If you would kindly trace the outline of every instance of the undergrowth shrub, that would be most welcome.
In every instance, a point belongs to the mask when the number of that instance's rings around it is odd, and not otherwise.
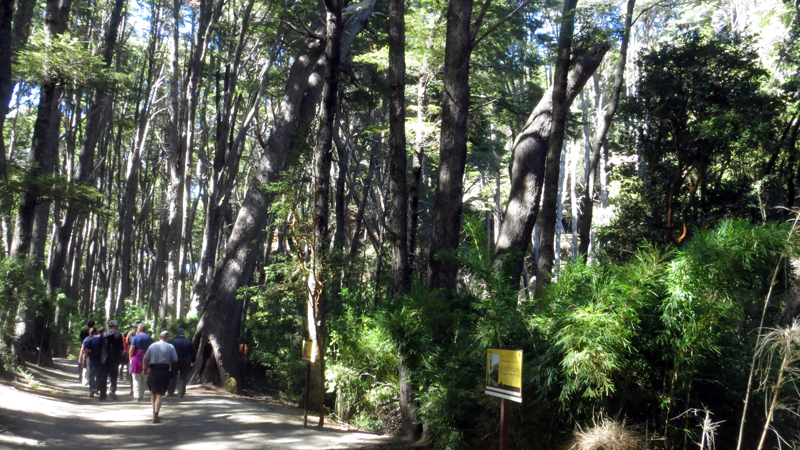
[[[698,231],[692,240],[679,249],[644,246],[629,261],[588,265],[579,260],[562,266],[557,280],[531,300],[524,300],[496,273],[481,225],[468,221],[466,228],[470,231],[469,252],[460,261],[469,279],[465,289],[449,295],[432,295],[419,288],[395,310],[392,336],[401,335],[419,355],[413,371],[420,388],[420,411],[431,443],[446,449],[495,447],[496,443],[500,400],[484,395],[485,348],[490,347],[521,348],[525,353],[523,388],[524,404],[511,406],[513,448],[544,449],[567,445],[571,427],[588,423],[601,412],[626,417],[633,423],[648,423],[668,440],[692,439],[698,434],[685,417],[675,419],[682,411],[706,405],[722,423],[718,443],[728,446],[735,430],[747,376],[745,372],[769,278],[783,254],[794,254],[797,243],[787,241],[788,227],[773,223],[754,226],[743,221],[724,222],[712,230]],[[772,323],[780,317],[781,301],[775,301],[768,311]]]
[[[788,274],[779,263],[782,255],[796,255],[797,241],[787,239],[789,228],[782,224],[752,225],[743,221],[723,222],[713,229],[696,231],[692,239],[679,248],[644,245],[626,261],[605,260],[590,265],[581,260],[563,264],[556,280],[530,299],[498,272],[481,222],[466,220],[467,250],[456,258],[462,269],[462,288],[457,292],[430,292],[418,283],[405,298],[373,301],[377,283],[348,283],[330,317],[326,403],[337,418],[369,431],[395,432],[398,425],[398,356],[402,358],[417,389],[416,405],[428,442],[442,449],[492,448],[497,445],[501,399],[484,395],[486,347],[515,348],[524,350],[523,403],[511,405],[511,444],[514,449],[567,449],[576,429],[590,430],[594,418],[604,415],[636,426],[643,424],[664,439],[662,445],[694,440],[702,433],[683,411],[707,408],[719,424],[717,442],[721,449],[731,447],[746,385],[746,372],[770,275],[777,265],[781,271],[766,323],[779,321]],[[254,348],[247,362],[261,378],[252,378],[299,401],[305,372],[299,348],[305,334],[307,293],[302,270],[289,260],[268,266],[265,285],[248,290],[245,338]],[[757,433],[763,404],[754,399],[747,436]],[[789,431],[792,423],[778,416],[772,426],[777,430]]]
[[[40,277],[36,276],[30,266],[26,261],[7,258],[0,258],[0,369],[5,370],[15,364],[15,359],[12,354],[12,350],[14,343],[14,327],[20,318],[20,314],[26,310],[31,310],[39,312],[52,312],[53,306],[46,294],[46,288]]]

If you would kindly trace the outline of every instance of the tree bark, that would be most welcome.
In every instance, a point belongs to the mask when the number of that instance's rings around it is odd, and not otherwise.
[[[325,355],[327,347],[328,333],[327,328],[328,292],[325,286],[331,277],[331,269],[329,265],[329,221],[330,175],[333,152],[333,140],[338,92],[341,57],[342,21],[342,0],[325,0],[327,15],[326,25],[325,70],[320,122],[321,128],[315,147],[316,168],[315,173],[314,217],[314,239],[313,266],[311,273],[313,284],[309,280],[309,295],[308,316],[309,332],[317,346],[317,356],[312,365],[313,372],[311,390],[313,397],[312,403],[319,412],[319,428],[323,427],[325,414],[324,400],[325,386]]]
[[[434,291],[438,290],[445,295],[450,291],[456,291],[458,265],[446,255],[458,249],[460,234],[462,209],[463,183],[467,152],[467,124],[469,101],[469,68],[472,45],[470,34],[470,23],[473,4],[473,0],[451,0],[448,6],[443,84],[443,93],[438,180],[434,203],[434,212],[428,270],[428,282],[429,290]]]
[[[172,11],[173,18],[172,35],[171,70],[169,87],[170,109],[171,118],[167,132],[168,140],[165,150],[167,171],[166,190],[166,201],[168,210],[166,226],[167,241],[165,251],[166,261],[165,272],[165,302],[162,311],[166,313],[166,308],[173,308],[175,318],[179,316],[180,301],[177,297],[181,271],[179,264],[182,224],[183,224],[183,197],[184,154],[185,150],[182,134],[182,114],[180,88],[181,71],[179,62],[180,54],[180,27],[182,23],[181,10],[181,0],[173,0]]]
[[[559,176],[560,157],[562,150],[566,116],[571,102],[567,102],[567,94],[568,74],[574,27],[574,19],[577,0],[568,0],[564,2],[564,7],[561,17],[561,26],[558,43],[558,54],[555,66],[552,95],[552,122],[544,173],[544,192],[542,200],[540,221],[541,229],[541,244],[537,266],[536,291],[545,281],[549,281],[551,275],[554,258],[554,239],[557,213],[556,206],[559,188],[558,184]]]
[[[388,72],[389,90],[389,194],[388,199],[389,219],[390,253],[392,277],[393,297],[401,302],[411,289],[411,270],[408,246],[408,202],[407,169],[405,126],[405,9],[404,0],[389,0],[389,68]],[[402,351],[398,355],[398,367],[402,432],[406,437],[416,440],[420,435],[414,399],[416,389]],[[418,188],[415,193],[418,202]]]
[[[389,68],[388,72],[389,90],[389,150],[388,154],[389,172],[389,194],[388,199],[390,247],[393,295],[398,300],[410,292],[410,271],[408,255],[407,229],[408,205],[407,168],[405,128],[405,41],[404,0],[390,0],[389,9]]]
[[[579,254],[584,255],[588,253],[591,240],[591,225],[593,214],[593,207],[594,187],[597,176],[597,170],[601,155],[601,151],[612,120],[617,108],[624,80],[624,71],[626,63],[635,0],[628,0],[624,24],[624,28],[618,63],[616,68],[614,84],[609,103],[598,126],[591,144],[591,158],[588,169],[586,189],[582,200],[581,209],[582,213],[579,223],[579,233],[580,239]]]
[[[513,160],[509,198],[495,248],[495,255],[499,266],[509,278],[509,282],[517,286],[522,270],[523,258],[527,251],[539,211],[539,202],[544,180],[545,160],[547,156],[547,145],[551,136],[552,116],[552,87],[544,95],[530,116],[521,133],[515,138],[513,146]],[[603,57],[609,48],[609,44],[597,44],[584,55],[578,58],[568,77],[566,104],[567,109],[602,61]]]

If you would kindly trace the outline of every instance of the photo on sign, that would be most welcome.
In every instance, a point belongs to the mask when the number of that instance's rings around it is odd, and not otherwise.
[[[487,382],[489,386],[499,387],[500,356],[501,355],[495,354],[489,354],[489,362],[490,366],[489,371],[489,376]]]

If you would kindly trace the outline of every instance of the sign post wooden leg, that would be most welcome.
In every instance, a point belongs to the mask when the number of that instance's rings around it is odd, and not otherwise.
[[[503,398],[501,405],[500,435],[500,450],[508,450],[509,438],[510,407],[510,403],[508,399]]]
[[[308,361],[307,366],[307,374],[305,387],[304,410],[304,428],[307,428],[308,414],[309,393],[309,389],[311,372],[311,361]]]

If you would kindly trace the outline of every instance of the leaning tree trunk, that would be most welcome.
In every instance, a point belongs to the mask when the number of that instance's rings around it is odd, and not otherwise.
[[[582,199],[581,208],[582,214],[578,223],[580,240],[579,249],[579,254],[584,255],[588,253],[591,240],[591,226],[593,214],[593,206],[594,188],[598,165],[601,155],[601,150],[614,115],[616,111],[624,79],[624,72],[630,35],[635,0],[628,0],[626,13],[624,21],[624,30],[620,50],[620,54],[615,73],[615,79],[610,101],[596,131],[594,138],[591,143],[591,157],[588,169],[586,189]]]
[[[522,131],[515,139],[513,146],[513,161],[509,199],[496,243],[495,254],[499,265],[512,283],[517,284],[522,273],[524,256],[528,249],[539,210],[539,201],[544,181],[545,160],[547,156],[547,146],[551,135],[552,99],[551,91],[547,91],[530,116]],[[599,66],[605,54],[609,48],[609,44],[597,44],[586,54],[578,58],[568,77],[566,107],[572,103],[585,84]]]
[[[241,323],[242,303],[236,299],[236,290],[245,284],[251,275],[245,269],[254,265],[248,262],[257,255],[250,251],[252,242],[266,226],[269,207],[274,197],[261,188],[276,180],[287,161],[305,141],[319,101],[326,61],[323,41],[309,36],[290,70],[285,90],[278,109],[273,127],[264,149],[255,165],[253,177],[226,245],[224,253],[215,272],[208,296],[194,339],[200,360],[195,366],[197,374],[204,380],[217,379],[232,387],[239,374],[238,345]],[[344,15],[352,14],[345,26],[342,42],[342,57],[346,55],[354,37],[364,27],[374,4],[374,0],[367,0],[345,9]],[[199,369],[204,366],[202,350],[207,343],[211,345],[216,367],[206,367],[201,375]]]
[[[462,209],[463,183],[467,152],[467,124],[469,101],[469,66],[472,47],[470,36],[470,24],[473,5],[473,0],[451,0],[448,6],[445,57],[443,79],[444,88],[442,106],[439,174],[434,203],[434,212],[428,270],[428,281],[429,291],[441,290],[443,295],[456,289],[457,279],[457,264],[445,254],[457,250],[460,234]]]

